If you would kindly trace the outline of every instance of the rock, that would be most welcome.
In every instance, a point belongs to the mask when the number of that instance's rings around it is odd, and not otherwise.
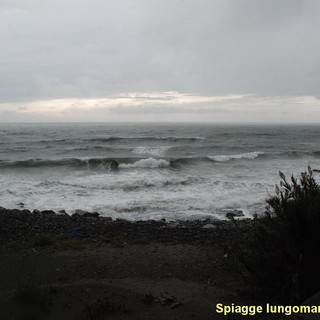
[[[202,228],[207,229],[213,229],[217,228],[217,226],[209,223],[210,224],[204,224],[206,225],[202,226]]]
[[[43,215],[55,215],[55,212],[52,210],[44,210],[40,213]]]
[[[34,211],[33,209],[33,214],[41,214],[41,211],[36,209]]]
[[[110,169],[113,170],[117,170],[119,166],[118,162],[114,160],[112,160],[110,164]]]
[[[77,209],[72,216],[76,216],[89,217],[98,217],[100,214],[97,212],[90,212],[78,209]]]
[[[170,309],[174,309],[182,305],[182,302],[178,301],[179,302],[175,302],[170,305]]]
[[[26,214],[30,214],[31,213],[30,210],[26,209],[21,210],[21,213]]]
[[[101,215],[97,212],[88,212],[83,216],[88,217],[98,217]]]
[[[155,299],[156,302],[160,302],[162,305],[166,305],[170,307],[170,309],[174,309],[182,305],[183,303],[173,296],[171,295],[167,292],[161,292],[161,296],[159,298]]]
[[[115,221],[119,223],[126,224],[131,224],[131,222],[127,220],[119,218],[118,217]]]
[[[177,228],[179,225],[179,223],[177,222],[171,221],[165,225],[169,228]]]
[[[169,295],[169,293],[167,292],[161,292],[161,295],[158,300],[162,305],[170,305],[175,302],[176,302],[176,298],[173,296]]]
[[[215,219],[210,222],[212,223],[217,226],[217,227],[225,224],[226,222],[223,220],[222,220]]]
[[[235,211],[231,211],[226,213],[226,217],[229,219],[234,219],[234,217],[239,217],[244,216],[243,211],[241,210],[233,210]]]
[[[78,209],[77,208],[72,216],[76,215],[80,216],[84,216],[85,214],[89,213],[89,212],[82,210]]]

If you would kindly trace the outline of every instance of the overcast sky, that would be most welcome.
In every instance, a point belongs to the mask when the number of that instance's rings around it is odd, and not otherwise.
[[[320,122],[320,1],[315,0],[56,0],[0,0],[0,122],[33,121],[148,121],[263,122]]]

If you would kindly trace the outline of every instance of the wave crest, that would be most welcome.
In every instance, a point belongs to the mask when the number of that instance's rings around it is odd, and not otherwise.
[[[224,155],[212,156],[208,156],[208,159],[218,162],[227,162],[231,160],[246,159],[252,160],[257,158],[261,155],[265,153],[263,152],[256,151],[254,152],[246,153],[231,155]]]
[[[143,159],[131,164],[127,164],[123,163],[119,165],[119,168],[165,168],[170,167],[170,161],[169,161],[162,159],[156,159],[149,157],[151,158]]]

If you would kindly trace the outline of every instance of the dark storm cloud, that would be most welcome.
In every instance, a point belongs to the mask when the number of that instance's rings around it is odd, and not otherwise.
[[[173,91],[206,95],[241,94],[253,94],[264,96],[320,96],[320,45],[318,40],[320,2],[315,0],[184,0],[121,0],[117,1],[87,0],[69,1],[29,0],[16,0],[0,1],[0,37],[1,41],[0,60],[0,103],[24,102],[60,98],[101,98],[122,92],[154,92]]]

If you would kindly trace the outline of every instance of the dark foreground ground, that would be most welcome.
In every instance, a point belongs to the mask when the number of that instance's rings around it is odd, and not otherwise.
[[[252,304],[256,302],[253,294],[233,260],[232,244],[242,233],[250,234],[252,226],[249,220],[224,222],[218,221],[165,222],[161,221],[130,222],[99,217],[58,215],[51,212],[39,212],[31,213],[26,210],[8,210],[1,208],[0,216],[0,320],[69,319],[88,319],[92,320],[115,319],[184,319],[239,319],[239,316],[225,317],[215,313],[215,305],[219,303]]]

